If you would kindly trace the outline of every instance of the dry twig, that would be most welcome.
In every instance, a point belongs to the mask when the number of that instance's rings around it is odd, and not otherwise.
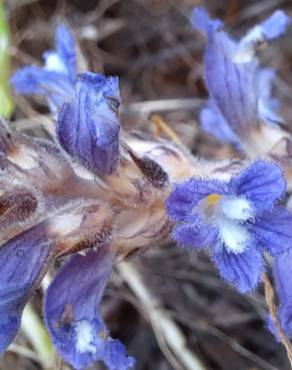
[[[117,268],[122,278],[128,285],[141,302],[150,321],[159,344],[164,354],[176,369],[197,370],[207,370],[195,354],[191,352],[187,345],[186,338],[176,323],[173,321],[165,310],[161,308],[157,300],[146,287],[141,276],[135,267],[130,262],[122,262],[118,264]]]
[[[150,119],[154,126],[156,136],[159,137],[162,132],[174,142],[179,145],[183,145],[181,141],[175,132],[164,120],[160,115],[156,114],[153,114]]]

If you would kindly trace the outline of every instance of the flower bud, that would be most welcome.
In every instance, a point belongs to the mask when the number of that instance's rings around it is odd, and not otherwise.
[[[75,96],[72,101],[64,104],[58,116],[57,131],[57,137],[64,150],[86,168],[99,176],[104,176],[113,172],[117,166],[119,150],[119,138],[120,124],[117,115],[120,102],[120,95],[117,77],[105,77],[103,74],[87,73],[79,75],[78,80],[75,86]]]

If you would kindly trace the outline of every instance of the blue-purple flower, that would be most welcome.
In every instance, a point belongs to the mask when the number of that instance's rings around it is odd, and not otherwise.
[[[102,360],[107,366],[109,370],[126,370],[134,366],[134,359],[126,355],[125,347],[117,340],[112,339],[105,325],[100,316],[99,309],[104,290],[110,274],[112,265],[114,258],[114,254],[104,248],[96,252],[92,251],[87,253],[86,256],[76,255],[71,258],[58,273],[48,290],[45,305],[45,318],[50,335],[54,344],[64,359],[76,369],[82,369],[86,368],[94,362]]]
[[[18,93],[27,94],[34,94],[46,97],[50,109],[57,119],[56,132],[60,145],[71,157],[98,176],[102,177],[112,173],[118,165],[120,124],[118,118],[118,109],[121,102],[118,77],[107,77],[99,73],[86,72],[81,74],[77,74],[75,42],[69,30],[64,26],[59,26],[56,31],[56,50],[44,53],[45,63],[43,68],[35,66],[29,66],[22,68],[15,73],[11,80],[12,85]]]
[[[172,234],[175,241],[180,245],[192,249],[212,247],[212,259],[217,266],[221,277],[234,285],[242,292],[248,292],[257,286],[264,267],[262,254],[265,250],[273,256],[281,254],[292,247],[292,216],[285,208],[275,205],[285,194],[286,183],[281,170],[276,164],[259,160],[251,164],[236,176],[231,177],[230,181],[209,180],[193,178],[176,186],[166,202],[167,213],[172,220],[177,223]]]
[[[109,370],[126,370],[134,367],[134,359],[127,356],[124,346],[117,340],[112,339],[100,315],[100,304],[106,284],[109,278],[114,260],[115,254],[111,251],[109,246],[105,245],[96,251],[89,251],[85,256],[76,254],[68,261],[58,273],[47,291],[44,313],[47,326],[53,342],[61,356],[76,369],[84,369],[96,361],[103,361]],[[0,273],[0,353],[5,351],[16,335],[20,325],[22,313],[25,305],[37,287],[56,255],[56,241],[52,235],[48,237],[52,223],[47,220],[11,239],[0,248],[0,262],[2,267]],[[68,228],[70,218],[65,219],[62,215],[56,225],[57,227]]]
[[[74,39],[69,30],[63,25],[56,28],[55,44],[56,50],[44,52],[44,58],[45,62],[43,67],[33,66],[26,66],[18,70],[11,79],[11,83],[17,93],[24,94],[34,94],[46,97],[52,113],[56,113],[61,107],[64,102],[70,100],[74,95],[74,84],[76,80],[77,71],[76,60],[76,49]]]
[[[253,28],[238,42],[234,41],[223,29],[223,23],[217,19],[211,20],[204,8],[195,8],[192,15],[192,25],[206,36],[207,40],[204,56],[205,78],[210,97],[209,101],[201,113],[200,117],[202,128],[222,141],[231,143],[240,146],[240,140],[244,141],[252,129],[257,127],[260,122],[276,125],[282,122],[281,117],[277,114],[278,102],[272,98],[272,83],[275,73],[270,69],[260,69],[255,53],[258,46],[268,42],[282,35],[287,29],[291,23],[291,19],[283,12],[279,10],[275,12],[267,19]]]

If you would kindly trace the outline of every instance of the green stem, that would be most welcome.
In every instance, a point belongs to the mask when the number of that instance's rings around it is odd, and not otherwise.
[[[46,368],[51,368],[53,361],[53,348],[50,339],[46,330],[42,322],[35,311],[31,304],[27,304],[23,314],[22,319],[21,329],[24,334],[30,342],[34,350],[38,355]]]
[[[9,29],[6,18],[3,0],[0,0],[0,115],[9,118],[14,108],[14,103],[11,94],[9,82],[10,74],[10,65],[9,48],[10,44]]]

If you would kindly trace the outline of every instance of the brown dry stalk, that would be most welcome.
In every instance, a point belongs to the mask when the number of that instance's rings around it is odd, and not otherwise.
[[[175,132],[164,120],[160,115],[156,114],[155,114],[151,116],[150,119],[154,126],[155,132],[155,136],[159,137],[161,134],[162,133],[163,133],[174,142],[179,145],[182,145],[182,143],[178,136]]]
[[[171,364],[175,369],[196,370],[207,370],[201,361],[191,349],[187,346],[187,340],[179,327],[171,318],[161,305],[157,298],[152,295],[139,272],[132,263],[124,261],[117,264],[117,269],[120,275],[140,301],[146,315],[148,317],[159,345],[162,351]]]
[[[273,287],[266,273],[264,273],[263,276],[265,299],[268,306],[269,312],[270,314],[276,329],[278,335],[280,339],[286,350],[288,358],[290,362],[291,367],[292,369],[292,345],[290,341],[283,330],[279,321],[277,313],[277,309],[274,298],[275,296]]]

